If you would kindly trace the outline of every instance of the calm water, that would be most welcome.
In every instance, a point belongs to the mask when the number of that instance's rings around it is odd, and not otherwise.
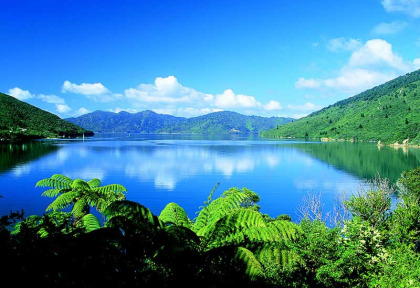
[[[332,209],[332,203],[344,190],[348,193],[355,192],[364,179],[374,178],[377,173],[394,181],[400,176],[401,172],[420,166],[420,149],[397,149],[369,144],[302,142],[294,141],[275,141],[253,137],[229,136],[217,138],[206,138],[202,136],[156,135],[98,135],[92,138],[83,140],[42,141],[26,144],[0,146],[0,196],[0,215],[6,214],[11,210],[24,209],[26,215],[37,214],[41,215],[52,199],[40,197],[44,189],[34,187],[37,181],[51,176],[56,173],[87,180],[98,177],[104,185],[116,183],[124,185],[128,190],[127,199],[136,201],[151,209],[153,213],[158,214],[168,202],[176,202],[184,208],[192,219],[195,213],[207,198],[209,193],[219,181],[220,185],[215,192],[215,197],[231,187],[248,188],[258,193],[261,197],[261,212],[266,213],[273,217],[283,213],[290,214],[294,220],[300,219],[297,210],[307,192],[322,192],[326,210]]]

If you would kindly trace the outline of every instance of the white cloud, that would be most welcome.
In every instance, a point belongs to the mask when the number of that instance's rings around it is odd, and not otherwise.
[[[280,110],[284,108],[282,106],[279,102],[272,100],[271,99],[268,103],[263,106],[265,110],[272,111],[276,110]]]
[[[124,91],[124,95],[128,98],[137,101],[149,103],[157,102],[162,103],[189,103],[193,101],[211,101],[212,97],[211,95],[199,92],[191,88],[186,87],[182,86],[174,76],[170,76],[165,78],[159,77],[155,78],[154,84],[141,84],[134,88],[129,88]]]
[[[322,106],[316,105],[310,102],[306,102],[305,104],[301,105],[287,105],[288,109],[292,110],[303,111],[313,111],[318,110],[322,108]]]
[[[148,108],[158,113],[167,114],[178,116],[187,117],[198,116],[225,109],[240,110],[240,113],[244,113],[244,108],[248,111],[255,110],[262,110],[269,111],[282,109],[281,105],[278,101],[270,100],[265,106],[254,97],[242,94],[237,94],[231,89],[226,89],[223,93],[215,95],[198,91],[192,88],[186,87],[180,84],[174,76],[157,77],[153,84],[139,84],[137,87],[124,90],[124,96],[136,107]],[[153,107],[158,103],[160,107]]]
[[[72,110],[68,105],[64,104],[56,104],[56,108],[57,112],[62,113],[67,113],[71,111]]]
[[[295,85],[297,89],[307,88],[312,89],[316,88],[321,89],[335,89],[345,93],[358,93],[390,80],[402,74],[415,70],[416,63],[405,61],[392,50],[392,45],[386,41],[381,39],[374,39],[368,41],[358,49],[352,53],[347,64],[341,68],[336,77],[324,79],[307,78],[299,78]]]
[[[10,89],[9,88],[8,93],[9,95],[18,99],[19,100],[23,101],[35,97],[27,90],[23,90],[17,87],[14,88]]]
[[[372,31],[374,33],[379,35],[383,35],[396,34],[402,31],[408,24],[407,22],[403,21],[392,21],[394,22],[386,23],[381,23],[374,27]]]
[[[328,41],[327,45],[327,49],[334,52],[345,50],[343,51],[353,51],[360,47],[362,44],[361,40],[351,38],[347,40],[343,37],[339,37],[341,38],[335,38]]]
[[[55,95],[47,95],[41,94],[36,97],[38,98],[45,102],[55,104],[65,104],[65,100],[62,98]]]
[[[399,12],[404,13],[416,18],[420,16],[420,0],[382,0],[382,4],[387,12]]]
[[[420,58],[415,59],[413,62],[413,66],[414,64],[415,69],[420,69]]]
[[[215,100],[214,102],[217,107],[226,108],[235,108],[233,107],[240,108],[238,107],[249,108],[260,107],[263,105],[254,98],[256,97],[240,94],[236,94],[230,89],[226,89],[222,94],[218,94],[215,96]]]
[[[301,113],[299,114],[294,114],[290,116],[284,116],[286,117],[290,117],[295,119],[299,119],[305,117],[309,115],[308,113]]]
[[[108,109],[109,112],[118,113],[124,111],[130,113],[137,113],[138,111],[138,110],[131,108],[123,108],[117,107],[113,109]]]
[[[317,88],[321,87],[321,82],[318,80],[311,78],[312,79],[307,79],[302,77],[298,79],[298,80],[295,84],[295,88],[301,89],[306,88]]]
[[[409,71],[410,69],[400,56],[394,53],[392,49],[392,45],[386,41],[381,39],[374,39],[368,41],[359,49],[352,54],[349,61],[349,66],[356,67],[364,67],[374,65],[383,65],[389,67],[394,68],[403,72]]]
[[[62,88],[62,92],[64,93],[68,92],[77,94],[90,95],[98,95],[107,94],[111,92],[102,84],[100,83],[83,83],[79,85],[72,83],[71,82],[66,80],[63,84]]]
[[[74,117],[76,117],[86,114],[90,113],[91,111],[83,107],[79,108],[74,114]]]

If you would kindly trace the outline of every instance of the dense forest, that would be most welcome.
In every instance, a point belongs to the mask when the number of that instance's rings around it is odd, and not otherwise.
[[[262,133],[262,136],[283,138],[287,137],[300,138],[322,138],[369,141],[388,143],[402,143],[406,138],[410,144],[420,145],[420,69],[359,94],[329,106],[287,125],[283,125]]]
[[[89,131],[69,122],[64,120],[53,114],[21,101],[11,96],[1,93],[0,94],[0,141],[15,141],[45,138],[68,137],[74,137],[83,135],[88,136],[92,136],[93,132]]]
[[[322,202],[318,196],[309,194],[300,207],[301,218],[298,223],[292,222],[289,215],[279,215],[274,218],[260,212],[258,193],[245,188],[231,188],[215,198],[216,184],[194,219],[190,219],[184,209],[176,203],[170,203],[156,216],[143,205],[126,199],[126,188],[120,184],[103,185],[99,179],[90,180],[74,179],[58,174],[37,182],[36,187],[43,190],[42,196],[53,198],[44,215],[25,216],[23,212],[16,211],[0,218],[0,252],[2,264],[0,275],[12,281],[14,286],[59,287],[312,287],[420,287],[420,167],[403,173],[395,186],[388,179],[378,177],[337,205],[337,209],[328,213],[322,209]],[[396,204],[391,208],[392,199],[397,193],[399,198]]]
[[[171,116],[171,115],[158,114],[152,111],[148,110],[132,114],[124,111],[116,113],[101,111],[97,111],[74,118],[65,119],[84,128],[97,132],[138,133],[179,133],[216,134],[239,133],[258,133],[292,121],[293,118],[248,116],[240,114],[235,112],[225,111],[216,112],[197,117],[187,118]]]

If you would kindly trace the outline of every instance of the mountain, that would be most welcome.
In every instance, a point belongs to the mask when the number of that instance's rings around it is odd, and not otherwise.
[[[368,141],[381,141],[388,144],[397,142],[401,144],[407,138],[409,144],[420,145],[420,70],[417,70],[349,98],[322,109],[296,121],[261,133],[263,137],[290,138],[320,138]]]
[[[229,133],[258,133],[292,121],[292,118],[248,116],[233,112],[226,111],[216,112],[197,117],[189,118],[177,117],[169,115],[160,114],[148,110],[132,114],[125,112],[113,113],[111,112],[97,111],[74,118],[65,119],[68,121],[90,130],[101,132],[116,132],[139,133],[200,133],[204,134]]]
[[[0,141],[16,141],[30,139],[64,137],[73,137],[81,135],[90,136],[94,133],[85,129],[84,129],[72,123],[68,122],[49,112],[45,111],[27,103],[21,101],[11,96],[1,93],[0,94]]]

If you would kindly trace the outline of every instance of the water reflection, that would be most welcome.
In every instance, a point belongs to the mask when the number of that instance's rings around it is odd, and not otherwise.
[[[420,164],[420,149],[416,148],[399,147],[379,146],[367,143],[348,143],[350,142],[338,143],[328,143],[306,144],[302,143],[286,145],[295,148],[309,155],[345,171],[354,175],[362,179],[371,179],[379,174],[383,178],[388,178],[395,183],[401,175],[402,172],[417,168]]]
[[[35,141],[36,142],[13,144],[0,144],[0,174],[8,171],[16,167],[15,173],[23,175],[30,171],[30,166],[24,164],[29,163],[48,154],[60,149],[60,147],[46,143]]]
[[[24,209],[30,214],[42,214],[51,199],[40,197],[43,189],[33,187],[37,181],[58,173],[74,178],[90,179],[99,177],[104,185],[118,183],[127,187],[127,199],[139,202],[158,214],[168,202],[176,202],[182,206],[192,219],[216,183],[221,183],[215,195],[231,187],[246,187],[258,193],[261,197],[262,212],[274,216],[285,213],[290,214],[296,220],[296,210],[307,192],[321,192],[324,196],[326,210],[342,191],[352,192],[357,188],[361,180],[374,178],[379,173],[395,182],[402,172],[420,166],[420,149],[397,149],[367,144],[337,143],[320,143],[277,141],[269,141],[253,138],[213,139],[163,135],[126,137],[113,135],[112,139],[102,136],[83,141],[58,141],[36,142],[22,146],[2,146],[0,161],[1,168],[0,179],[1,194],[4,198],[0,200],[0,215],[4,215],[10,210]]]

